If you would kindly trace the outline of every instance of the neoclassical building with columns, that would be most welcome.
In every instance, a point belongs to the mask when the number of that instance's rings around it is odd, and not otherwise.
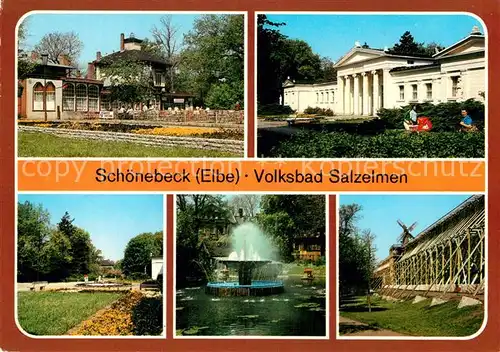
[[[337,81],[313,84],[309,83],[305,84],[288,79],[284,82],[282,103],[299,112],[303,112],[308,107],[318,107],[332,110],[336,115],[375,116],[380,108],[395,108],[409,104],[429,102],[436,104],[441,102],[462,101],[472,98],[484,102],[486,82],[485,36],[475,26],[469,35],[461,40],[429,57],[399,55],[390,53],[387,49],[376,49],[360,47],[359,42],[335,64],[337,75]]]

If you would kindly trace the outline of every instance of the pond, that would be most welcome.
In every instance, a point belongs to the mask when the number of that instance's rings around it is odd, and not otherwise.
[[[304,280],[297,276],[284,279],[285,292],[280,294],[264,296],[228,297],[217,297],[205,293],[205,286],[179,289],[176,294],[176,323],[177,335],[238,336],[326,336],[325,286],[324,279],[315,279],[311,282]]]

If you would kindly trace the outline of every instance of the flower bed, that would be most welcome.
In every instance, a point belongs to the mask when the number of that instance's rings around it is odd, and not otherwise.
[[[133,335],[132,310],[139,302],[142,298],[142,294],[136,290],[127,294],[112,304],[110,308],[104,309],[69,332],[69,335],[95,335],[99,336],[106,335],[110,336],[119,335]]]
[[[244,135],[243,130],[239,129],[218,128],[208,127],[176,126],[170,127],[160,127],[156,125],[133,124],[80,121],[36,121],[38,120],[26,121],[18,121],[20,126],[29,126],[49,128],[55,128],[77,130],[84,130],[110,132],[116,132],[131,133],[143,135],[178,136],[194,137],[220,139],[244,140]]]
[[[157,322],[162,316],[157,313],[162,310],[161,299],[147,296],[138,291],[132,291],[115,302],[108,308],[102,310],[67,333],[68,335],[103,336],[121,336],[143,334],[151,334],[151,331],[144,327],[144,320],[148,319],[154,322],[155,328],[153,332],[157,334],[161,334],[161,321]],[[148,315],[153,315],[154,320]]]

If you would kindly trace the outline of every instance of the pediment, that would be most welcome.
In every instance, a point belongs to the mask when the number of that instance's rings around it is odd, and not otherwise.
[[[481,51],[485,50],[485,41],[484,36],[471,36],[443,50],[434,56],[436,58],[443,58],[449,56],[464,54]]]
[[[354,48],[346,54],[341,60],[339,60],[335,66],[338,67],[344,66],[372,59],[378,58],[385,55],[384,51],[370,49],[358,48]]]
[[[293,81],[287,79],[283,84],[282,87],[291,87],[295,85],[293,82]]]

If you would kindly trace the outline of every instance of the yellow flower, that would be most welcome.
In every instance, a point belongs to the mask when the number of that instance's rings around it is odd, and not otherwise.
[[[151,129],[140,129],[134,130],[131,132],[138,134],[152,135],[181,136],[185,136],[201,134],[209,134],[218,132],[217,128],[192,127],[186,127],[158,127]]]

